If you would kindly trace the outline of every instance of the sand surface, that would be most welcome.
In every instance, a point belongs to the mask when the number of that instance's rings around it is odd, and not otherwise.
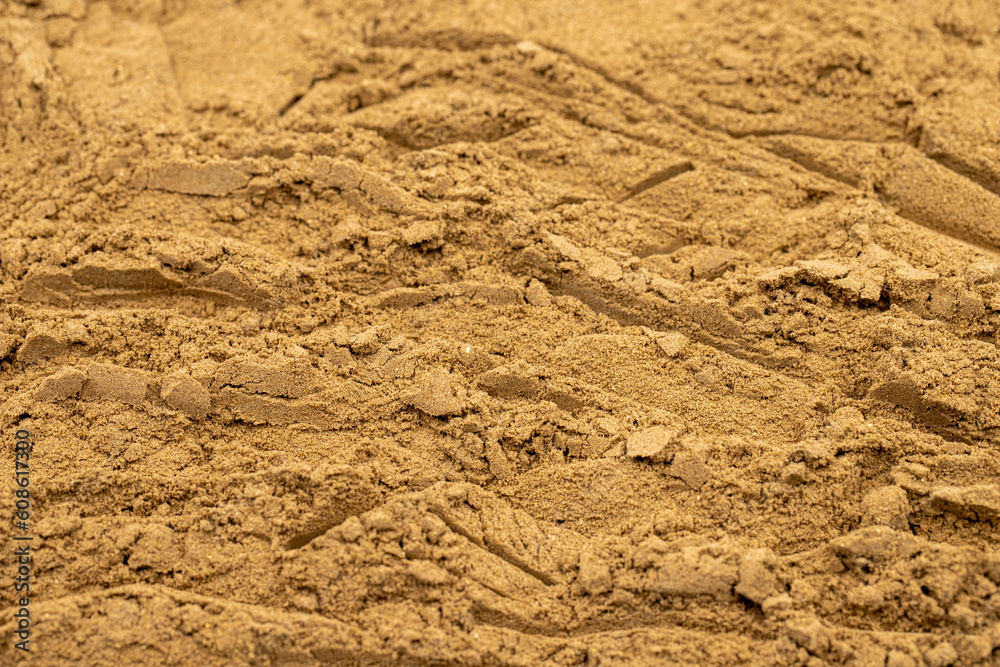
[[[0,439],[2,443],[0,663],[47,665],[700,665],[846,665],[898,667],[1000,664],[1000,5],[991,0],[652,1],[219,0],[0,1]],[[30,654],[16,649],[15,547],[30,535]],[[30,520],[17,528],[14,472],[17,431],[30,432]]]

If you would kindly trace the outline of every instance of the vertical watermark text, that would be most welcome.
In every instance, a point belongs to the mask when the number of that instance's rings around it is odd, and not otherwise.
[[[14,453],[15,501],[13,543],[16,573],[14,580],[15,618],[14,645],[16,649],[29,652],[30,630],[30,595],[31,551],[30,546],[33,539],[30,529],[31,510],[30,475],[31,433],[24,429],[19,429],[16,433]]]

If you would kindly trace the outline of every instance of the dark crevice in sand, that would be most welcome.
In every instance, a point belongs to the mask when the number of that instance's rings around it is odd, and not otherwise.
[[[558,582],[549,575],[530,566],[502,545],[495,543],[488,539],[479,540],[445,513],[437,511],[432,507],[428,509],[446,523],[450,529],[468,539],[470,542],[496,556],[547,586],[555,586]],[[494,591],[501,595],[500,591]]]
[[[610,84],[640,98],[649,104],[655,106],[659,106],[663,103],[647,92],[638,84],[614,76],[610,71],[596,63],[585,58],[573,52],[546,42],[541,42],[540,45],[546,49],[564,56],[579,67],[593,72]]]
[[[434,49],[444,51],[475,51],[496,46],[504,46],[516,43],[516,39],[504,33],[481,32],[476,30],[457,28],[449,28],[435,31],[423,32],[416,31],[395,33],[384,31],[368,34],[367,29],[363,41],[367,46],[375,48],[381,47],[423,49]]]
[[[921,149],[924,155],[958,175],[969,180],[995,195],[1000,196],[1000,167],[989,171],[971,165],[961,156],[942,152],[925,150]]]
[[[658,171],[630,188],[628,192],[618,200],[619,204],[671,179],[690,171],[694,170],[694,166],[691,162],[686,161],[665,169]]]

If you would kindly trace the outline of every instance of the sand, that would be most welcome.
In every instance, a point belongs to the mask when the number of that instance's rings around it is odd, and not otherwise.
[[[989,0],[621,1],[508,0],[483,2],[40,0],[0,3],[0,440],[3,459],[0,663],[44,665],[848,665],[893,667],[1000,664],[1000,29],[999,5]]]

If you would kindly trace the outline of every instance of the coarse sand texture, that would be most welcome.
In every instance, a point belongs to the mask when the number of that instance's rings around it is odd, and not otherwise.
[[[109,0],[0,0],[0,551],[0,664],[64,667],[567,666],[934,667],[1000,664],[1000,2],[993,0]]]

